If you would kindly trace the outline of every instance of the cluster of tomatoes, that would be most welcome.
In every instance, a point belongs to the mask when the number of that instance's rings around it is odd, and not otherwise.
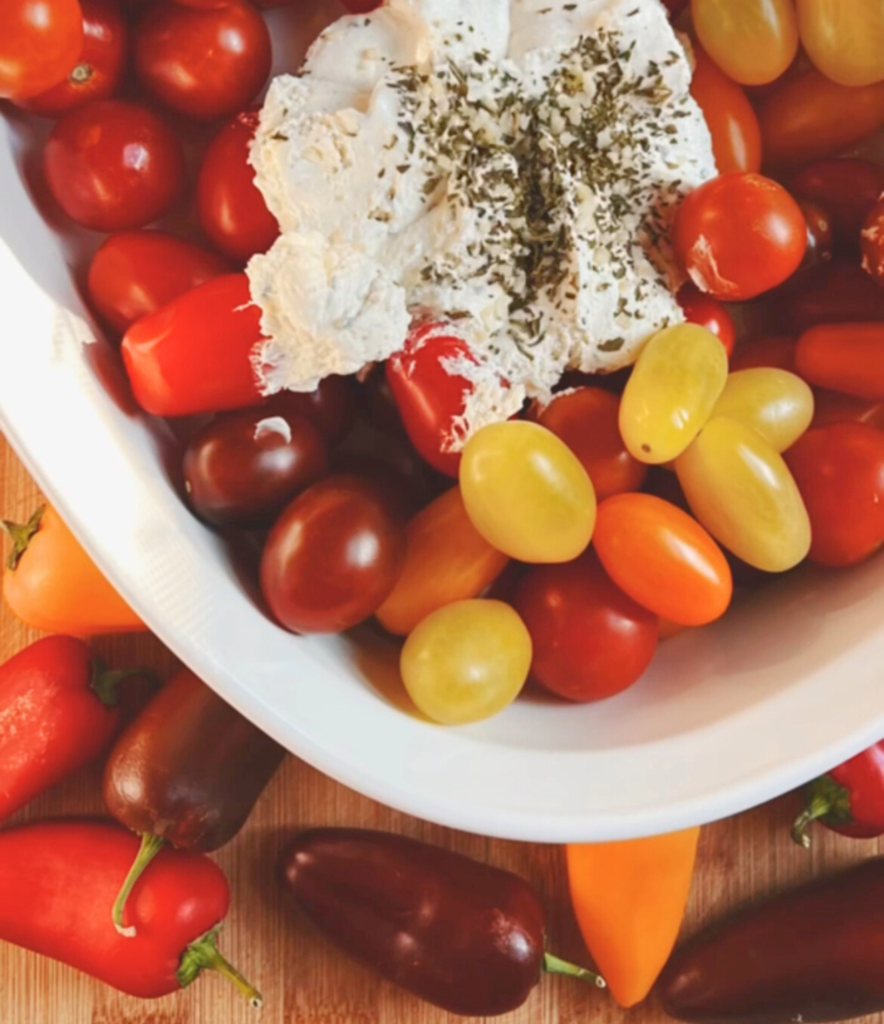
[[[398,355],[355,381],[329,377],[314,394],[260,395],[253,364],[262,329],[242,266],[272,244],[279,230],[255,185],[247,154],[258,116],[248,110],[270,72],[270,40],[262,16],[245,0],[141,0],[125,16],[112,0],[7,0],[0,12],[0,94],[38,115],[58,117],[44,148],[45,179],[62,210],[82,227],[109,232],[88,269],[88,299],[99,318],[122,339],[121,353],[135,398],[148,413],[175,419],[184,442],[182,492],[199,517],[223,531],[246,531],[261,540],[260,585],[270,615],[298,634],[339,632],[370,619],[404,641],[402,679],[418,707],[435,721],[455,724],[486,718],[514,701],[530,675],[548,691],[578,702],[619,694],[642,677],[663,635],[712,622],[727,611],[736,585],[753,585],[809,559],[829,567],[865,561],[884,543],[884,207],[884,166],[844,153],[884,127],[884,49],[866,44],[884,32],[884,6],[869,3],[843,10],[832,0],[692,0],[696,73],[692,89],[709,125],[721,175],[692,194],[676,214],[671,243],[691,282],[678,295],[688,322],[652,337],[632,371],[596,378],[571,374],[551,403],[477,432],[461,453],[450,448],[472,384],[446,367],[471,355],[455,324],[418,324]],[[144,226],[175,205],[185,188],[185,160],[172,123],[186,135],[195,119],[216,124],[197,176],[197,215],[210,248]],[[741,341],[726,303],[741,303]],[[125,75],[129,45],[137,88]]]

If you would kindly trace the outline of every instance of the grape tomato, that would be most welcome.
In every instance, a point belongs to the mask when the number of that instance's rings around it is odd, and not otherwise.
[[[451,604],[431,614],[416,627],[407,639],[401,654],[401,674],[406,690],[418,709],[435,722],[446,725],[463,725],[486,719],[501,712],[515,700],[527,680],[532,658],[532,644],[528,631],[516,612],[506,603],[490,600],[468,600]]]
[[[352,378],[332,375],[323,379],[316,390],[309,392],[281,391],[266,400],[264,408],[268,413],[303,416],[315,425],[330,445],[338,444],[348,435],[354,426],[357,418],[356,387]]]
[[[804,168],[791,178],[789,190],[796,198],[817,203],[830,214],[839,246],[852,250],[856,250],[864,221],[884,191],[884,167],[866,160],[851,158],[834,158],[816,161]]]
[[[884,199],[876,202],[869,212],[863,225],[860,242],[863,261],[862,265],[865,272],[873,278],[878,285],[884,285]]]
[[[40,94],[64,81],[76,65],[84,46],[83,13],[77,0],[4,0],[0,5],[0,97],[20,101]]]
[[[799,374],[812,384],[864,399],[884,402],[884,323],[857,324],[822,324],[805,332],[800,339],[796,351],[796,363]]]
[[[796,0],[800,37],[805,51],[816,67],[828,78],[844,86],[865,86],[881,81],[884,77],[884,6],[877,0]]]
[[[852,422],[864,424],[884,431],[884,401],[862,399],[825,389],[815,389],[815,412],[812,426],[816,428],[830,425],[836,423]]]
[[[746,85],[762,85],[772,82],[786,72],[797,54],[799,45],[798,28],[792,0],[719,0],[692,0],[692,13],[694,28],[705,50],[726,75],[734,81]]]
[[[809,428],[814,414],[814,395],[809,385],[796,374],[773,368],[758,368],[732,372],[712,415],[731,418],[755,429],[776,451],[781,453],[791,447]]]
[[[720,174],[735,172],[760,172],[762,164],[761,131],[757,116],[744,90],[716,65],[696,42],[693,47],[696,64],[691,85],[691,94],[700,107],[710,131],[716,165]]]
[[[800,200],[799,205],[804,216],[807,227],[807,247],[801,268],[801,273],[810,271],[821,265],[829,263],[833,259],[835,234],[833,219],[827,210],[817,203],[807,200]]]
[[[805,275],[801,275],[772,297],[771,310],[775,321],[783,332],[797,335],[814,326],[829,323],[866,322],[884,320],[884,289],[879,287],[857,262],[834,259],[830,264],[824,264]]]
[[[795,350],[797,346],[797,338],[789,335],[763,335],[742,341],[737,348],[731,362],[731,371],[735,372],[760,367],[778,368],[791,372],[795,372]]]

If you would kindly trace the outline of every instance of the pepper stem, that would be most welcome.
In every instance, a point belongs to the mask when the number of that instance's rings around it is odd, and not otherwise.
[[[822,775],[808,786],[808,801],[805,809],[798,817],[794,823],[791,834],[794,842],[806,849],[810,849],[811,841],[807,829],[816,820],[826,820],[827,824],[842,825],[849,824],[852,820],[849,791],[838,783],[829,775]]]
[[[113,708],[117,706],[120,700],[119,685],[128,679],[137,677],[144,678],[156,682],[156,674],[152,670],[143,668],[116,670],[110,670],[102,659],[95,658],[92,665],[92,677],[90,688],[107,708]]]
[[[14,571],[33,538],[39,530],[47,507],[44,505],[39,507],[25,524],[20,524],[5,520],[2,521],[2,526],[12,541],[12,549],[5,565],[9,570]]]
[[[220,974],[231,982],[249,1001],[253,1008],[260,1009],[263,1003],[263,998],[259,990],[246,979],[220,952],[217,947],[217,941],[222,926],[218,925],[189,945],[182,956],[176,976],[182,988],[189,986],[203,970],[211,970]]]
[[[141,847],[117,897],[112,910],[112,915],[115,928],[122,936],[133,937],[137,934],[134,926],[125,927],[123,923],[125,907],[133,888],[148,866],[165,844],[165,839],[149,833],[144,833],[141,838]]]
[[[825,817],[831,812],[831,805],[825,797],[815,796],[811,800],[805,810],[796,818],[791,831],[791,836],[794,842],[806,849],[811,849],[811,838],[807,830],[812,823]]]
[[[543,968],[546,973],[573,977],[590,983],[601,989],[607,988],[607,984],[601,976],[590,970],[561,959],[549,953],[545,953],[544,957]]]

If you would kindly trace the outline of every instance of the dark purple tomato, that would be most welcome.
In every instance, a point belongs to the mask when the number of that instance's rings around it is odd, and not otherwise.
[[[803,200],[798,202],[804,215],[807,226],[808,241],[805,256],[799,273],[803,273],[822,264],[828,263],[832,260],[834,247],[834,226],[832,217],[826,209],[818,203],[808,200]]]
[[[335,476],[315,485],[294,500],[278,520],[267,541],[261,563],[261,589],[273,615],[282,626],[297,633],[337,633],[352,628],[372,615],[390,595],[401,571],[405,550],[404,522],[375,483],[353,476]]]
[[[186,449],[184,460],[185,485],[190,503],[199,516],[214,525],[247,527],[269,525],[295,496],[328,473],[328,455],[325,441],[317,428],[304,417],[261,407],[219,415],[193,438]]]
[[[321,432],[330,445],[335,445],[347,435],[354,425],[357,413],[357,390],[353,379],[339,376],[329,376],[322,381],[317,390],[307,393],[284,391],[269,398],[265,404],[265,409],[281,410],[283,414],[300,415],[311,421]]]

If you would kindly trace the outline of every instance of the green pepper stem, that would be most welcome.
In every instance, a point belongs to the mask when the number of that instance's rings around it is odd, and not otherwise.
[[[826,774],[819,777],[808,786],[807,792],[808,798],[806,808],[795,821],[791,833],[793,841],[807,850],[811,845],[811,840],[807,830],[814,821],[823,820],[830,825],[846,825],[852,821],[850,792],[830,775]]]
[[[831,810],[831,804],[824,796],[813,796],[806,809],[796,818],[791,831],[791,836],[794,842],[806,849],[811,849],[811,838],[807,830],[812,823],[828,816]]]
[[[595,972],[563,960],[549,953],[545,953],[544,957],[543,968],[546,973],[569,976],[586,981],[601,989],[608,987],[605,980]]]
[[[259,990],[246,979],[220,952],[217,947],[217,941],[222,926],[218,925],[189,945],[182,956],[176,976],[182,988],[189,986],[203,970],[211,970],[220,974],[231,982],[249,1001],[253,1008],[260,1009],[263,1003],[263,998]]]
[[[141,668],[118,670],[110,670],[102,659],[98,658],[93,660],[90,688],[107,708],[113,708],[118,705],[120,698],[119,690],[120,684],[131,678],[144,678],[156,685],[157,675],[153,670]]]
[[[133,937],[137,934],[134,926],[124,926],[124,912],[127,901],[135,885],[148,866],[165,844],[165,839],[145,832],[141,838],[141,847],[117,897],[112,910],[112,915],[115,928],[122,936]]]
[[[33,538],[39,531],[46,508],[44,505],[39,507],[25,524],[20,524],[5,520],[2,521],[2,526],[12,541],[12,549],[7,560],[6,565],[9,570],[14,571]]]

